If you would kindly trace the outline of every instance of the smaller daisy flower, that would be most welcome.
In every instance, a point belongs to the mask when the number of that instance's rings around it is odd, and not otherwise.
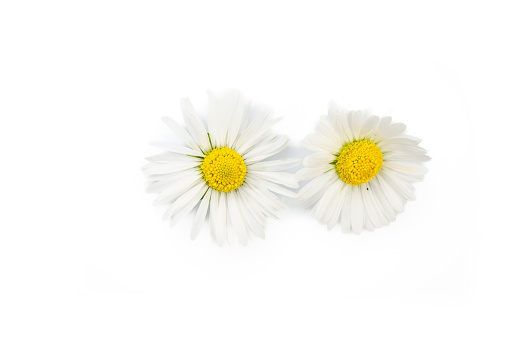
[[[299,188],[294,174],[282,172],[301,163],[299,159],[265,160],[282,151],[289,141],[288,137],[275,135],[270,129],[280,119],[273,119],[266,108],[251,117],[250,106],[239,92],[231,91],[217,98],[210,92],[207,110],[207,128],[188,99],[181,100],[181,109],[187,128],[182,127],[168,117],[162,119],[185,144],[185,146],[162,143],[155,144],[168,152],[147,158],[151,162],[143,169],[151,183],[146,191],[159,193],[154,205],[169,205],[163,219],[171,219],[173,226],[197,208],[191,232],[191,239],[196,238],[207,216],[210,221],[210,235],[221,247],[227,240],[235,242],[235,238],[244,246],[247,242],[250,234],[264,239],[264,227],[268,217],[278,217],[280,211],[287,209],[280,196],[296,197],[295,193],[287,188]]]
[[[322,116],[316,128],[316,134],[308,135],[303,142],[304,147],[316,152],[303,160],[304,167],[295,174],[300,181],[313,179],[299,190],[298,199],[304,207],[312,207],[313,213],[318,220],[328,225],[329,229],[339,224],[344,232],[352,231],[358,234],[364,229],[373,230],[394,221],[397,214],[403,211],[406,201],[415,199],[413,183],[423,180],[427,170],[422,163],[431,160],[426,154],[426,150],[418,146],[420,139],[404,134],[406,127],[403,123],[392,123],[391,117],[383,117],[373,116],[364,111],[345,111],[332,102],[329,107],[328,116]]]

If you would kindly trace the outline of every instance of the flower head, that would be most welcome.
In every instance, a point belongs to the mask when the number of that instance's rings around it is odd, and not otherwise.
[[[397,214],[403,211],[406,201],[415,199],[413,183],[422,180],[427,170],[422,163],[430,160],[424,149],[418,146],[420,140],[404,133],[406,126],[401,123],[392,123],[391,117],[378,118],[363,111],[345,111],[332,102],[327,116],[323,116],[317,126],[316,133],[306,137],[303,142],[304,147],[316,152],[303,160],[304,168],[296,173],[298,180],[311,180],[298,192],[298,199],[304,207],[313,207],[313,212],[317,219],[327,224],[329,229],[339,224],[344,232],[360,233],[363,229],[372,230],[394,221]]]
[[[193,239],[197,236],[208,214],[211,236],[221,246],[229,239],[237,238],[240,243],[246,245],[250,234],[264,239],[264,229],[267,217],[277,217],[281,210],[287,209],[279,195],[296,197],[295,193],[287,188],[297,188],[298,184],[294,175],[282,171],[299,165],[300,160],[296,159],[274,160],[268,161],[266,159],[281,152],[288,143],[288,137],[275,135],[270,129],[279,119],[273,119],[266,108],[252,116],[250,106],[238,91],[230,91],[219,97],[209,93],[206,125],[197,113],[188,99],[181,99],[181,109],[187,128],[180,126],[173,119],[166,117],[162,119],[185,144],[185,146],[159,142],[154,144],[165,150],[165,153],[147,158],[150,162],[143,170],[151,183],[147,190],[159,193],[154,205],[169,205],[163,219],[170,219],[174,225],[196,208],[191,234]]]

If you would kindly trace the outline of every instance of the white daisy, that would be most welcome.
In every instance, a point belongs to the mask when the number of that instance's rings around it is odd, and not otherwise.
[[[346,111],[332,102],[329,107],[328,116],[322,116],[316,128],[316,134],[308,135],[303,142],[304,147],[316,152],[305,158],[303,162],[304,168],[298,171],[296,175],[299,180],[313,179],[298,191],[298,199],[304,207],[313,207],[313,212],[318,220],[328,225],[328,230],[339,223],[344,232],[360,233],[363,229],[372,230],[394,221],[397,214],[403,211],[406,201],[415,199],[413,183],[422,180],[427,171],[422,162],[429,161],[426,150],[418,146],[421,140],[404,133],[406,126],[401,123],[392,123],[391,117],[372,116],[363,111]]]
[[[146,191],[159,193],[154,205],[170,205],[162,218],[170,219],[173,225],[180,221],[196,207],[197,211],[192,225],[191,238],[196,238],[209,212],[210,230],[211,236],[221,247],[227,240],[232,240],[236,237],[241,244],[245,245],[250,234],[264,239],[264,228],[267,217],[278,217],[280,211],[287,208],[278,195],[296,197],[295,193],[284,187],[297,188],[298,184],[294,174],[281,171],[297,166],[300,159],[291,159],[264,161],[268,158],[282,151],[288,143],[288,137],[275,135],[270,128],[281,119],[273,119],[266,107],[252,117],[250,113],[250,106],[239,92],[231,91],[219,97],[209,93],[207,112],[207,127],[203,122],[188,99],[181,99],[181,109],[187,128],[182,127],[169,117],[164,117],[163,121],[170,127],[175,134],[185,142],[187,146],[159,143],[154,144],[168,152],[147,158],[151,162],[143,169],[151,183]]]

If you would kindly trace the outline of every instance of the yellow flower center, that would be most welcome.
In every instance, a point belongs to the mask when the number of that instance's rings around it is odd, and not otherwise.
[[[223,192],[229,192],[239,187],[244,181],[246,173],[246,166],[243,159],[235,150],[225,147],[221,148],[216,148],[207,153],[200,167],[206,182],[211,188]]]
[[[378,146],[370,140],[359,140],[348,143],[342,147],[341,152],[337,155],[336,166],[336,170],[340,178],[346,183],[354,186],[363,184],[369,181],[378,173],[382,166],[383,160],[383,156]]]

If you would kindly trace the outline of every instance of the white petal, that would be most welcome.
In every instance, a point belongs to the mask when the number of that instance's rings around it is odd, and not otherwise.
[[[395,220],[396,212],[387,200],[387,199],[375,176],[371,181],[367,182],[370,186],[369,190],[373,192],[372,196],[374,201],[378,205],[379,209],[383,216],[387,219],[387,223],[391,222]]]
[[[388,161],[414,162],[425,162],[430,161],[430,157],[424,154],[410,154],[399,152],[389,152],[385,154],[383,154],[383,160]]]
[[[404,209],[404,207],[406,200],[394,190],[394,188],[384,179],[383,175],[376,175],[377,178],[386,196],[388,201],[396,211],[397,213],[401,213]]]
[[[351,228],[355,234],[359,234],[362,232],[364,225],[364,204],[362,198],[361,192],[359,186],[355,186],[351,189],[353,190],[351,200]]]
[[[330,100],[328,104],[328,113],[332,112],[333,113],[337,113],[345,110],[346,109],[336,103],[334,100]]]
[[[336,203],[339,197],[339,194],[345,184],[342,181],[338,180],[332,184],[326,191],[323,196],[315,206],[315,213],[317,219],[324,223],[329,223],[333,214],[333,212],[336,207]]]
[[[322,135],[334,145],[334,147],[338,148],[343,142],[343,138],[342,138],[340,133],[337,133],[334,129],[330,120],[329,116],[323,115],[320,118],[320,120],[317,125],[316,128],[317,133]]]
[[[186,191],[179,195],[171,206],[163,216],[163,220],[170,219],[178,212],[183,208],[189,205],[193,205],[192,206],[187,213],[199,202],[199,197],[204,193],[204,189],[200,196],[198,192],[204,187],[205,183],[201,181]],[[173,225],[177,223],[176,222],[171,224]],[[199,195],[198,197],[195,196]]]
[[[279,213],[283,211],[287,211],[289,209],[287,205],[281,201],[281,199],[262,185],[258,184],[252,179],[249,183],[253,191],[257,193],[262,203],[267,203],[271,207],[273,216],[278,219],[280,218]]]
[[[422,178],[429,171],[424,165],[417,163],[404,162],[394,161],[384,161],[383,166],[394,170],[404,175],[420,177]]]
[[[280,186],[276,184],[272,183],[268,181],[261,180],[256,184],[260,184],[265,188],[277,194],[285,196],[292,198],[296,198],[296,193]]]
[[[201,163],[194,161],[188,161],[186,162],[171,163],[163,164],[157,164],[151,163],[147,165],[143,168],[144,175],[165,174],[174,173],[185,170],[193,168],[197,168]]]
[[[169,186],[165,190],[160,193],[158,197],[154,200],[153,205],[160,205],[168,203],[175,199],[182,194],[195,186],[199,183],[203,182],[202,178],[197,175],[195,176],[191,176],[174,183]]]
[[[251,232],[260,238],[264,239],[265,237],[263,226],[264,222],[264,217],[258,210],[255,206],[255,201],[251,201],[247,195],[243,193],[243,189],[238,189],[238,197],[237,201],[240,212],[243,218],[247,224]]]
[[[390,139],[385,139],[380,141],[376,144],[381,148],[385,146],[385,145],[398,146],[417,146],[421,141],[421,140],[417,138],[411,137],[408,135],[401,135],[401,136],[389,138]]]
[[[261,219],[258,219],[262,224],[264,219],[264,215],[271,214],[270,209],[270,205],[260,199],[258,195],[254,193],[254,192],[250,185],[245,181],[239,190],[244,201],[247,206],[248,210],[257,210],[261,216],[260,215]],[[257,181],[253,182],[257,184]]]
[[[251,201],[255,200],[258,201],[258,207],[266,216],[270,216],[279,219],[279,212],[289,209],[285,204],[281,202],[279,198],[265,188],[260,187],[254,179],[249,182],[244,183],[243,192],[248,196]]]
[[[372,222],[366,213],[365,212],[364,218],[365,222],[365,229],[369,231],[373,231],[375,228],[374,224]]]
[[[346,142],[350,142],[354,140],[353,133],[350,126],[349,121],[349,114],[345,113],[340,113],[338,116],[338,122],[339,124],[338,129],[339,127],[341,131],[342,139]]]
[[[368,138],[372,133],[372,132],[376,130],[379,123],[379,117],[374,115],[373,116],[369,116],[363,123],[359,136],[359,139]]]
[[[393,123],[383,130],[380,130],[378,134],[379,140],[383,140],[398,136],[399,136],[404,132],[406,128],[405,124],[401,123]]]
[[[358,140],[360,139],[360,134],[363,121],[362,111],[357,110],[350,113],[351,124],[350,125],[352,133],[353,139]]]
[[[351,229],[351,214],[352,188],[350,193],[346,195],[345,194],[345,199],[341,214],[340,220],[341,230],[345,233],[350,231]]]
[[[330,171],[311,180],[306,185],[301,188],[297,194],[297,198],[303,207],[310,207],[314,205],[321,197],[325,189],[335,181],[339,179],[336,173],[332,171]]]
[[[346,143],[352,141],[353,136],[350,127],[349,128],[348,114],[347,110],[338,106],[337,104],[332,101],[329,106],[328,115],[330,119],[331,124],[337,134],[341,136],[342,143]]]
[[[337,153],[340,149],[335,142],[332,141],[319,134],[310,134],[303,139],[301,143],[303,147],[312,151],[321,152],[327,152],[332,154]]]
[[[188,145],[193,149],[200,152],[199,147],[196,141],[186,130],[172,119],[172,118],[166,116],[162,118],[162,120],[174,133]]]
[[[287,145],[289,141],[288,137],[284,135],[277,137],[273,140],[261,146],[253,148],[253,150],[247,153],[242,156],[247,164],[253,163],[257,162],[274,155],[278,153],[284,149]]]
[[[191,239],[193,240],[197,237],[199,233],[203,223],[204,223],[210,202],[211,192],[212,191],[208,190],[203,197],[201,201],[194,219],[191,231]]]
[[[384,133],[386,129],[390,126],[392,119],[389,115],[380,119],[379,123],[376,130],[372,133],[370,137],[371,141],[375,142],[379,142],[383,139],[379,136]]]
[[[425,154],[426,150],[418,146],[412,145],[404,145],[389,143],[386,144],[382,146],[378,145],[380,149],[383,153],[396,152],[398,152],[412,155],[413,154]]]
[[[207,117],[208,130],[209,136],[213,147],[219,147],[225,145],[226,130],[224,121],[228,120],[222,116],[217,98],[209,91],[207,92],[208,96]]]
[[[367,215],[372,222],[375,227],[380,227],[389,223],[389,221],[386,217],[382,211],[380,206],[374,196],[370,182],[362,185],[362,196],[364,203]]]
[[[188,199],[184,199],[182,194],[181,202],[180,204],[180,199],[176,200],[173,205],[174,211],[171,221],[171,226],[178,224],[184,217],[188,215],[191,210],[197,205],[203,196],[206,191],[208,187],[204,182],[200,188],[199,185],[193,189],[195,189],[194,193],[190,193],[194,190],[189,190],[189,195]]]
[[[248,169],[259,171],[277,171],[286,170],[295,167],[301,163],[301,159],[295,159],[291,158],[289,159],[278,160],[272,161],[264,161],[251,164]]]
[[[412,184],[405,180],[400,177],[402,176],[395,171],[389,168],[382,168],[378,175],[381,175],[392,188],[402,197],[407,200],[415,200],[415,189]]]
[[[237,150],[239,154],[246,154],[256,149],[256,148],[261,147],[268,143],[272,133],[268,130],[277,122],[280,121],[280,117],[279,119],[271,120],[266,124],[258,130],[255,130],[250,137],[250,138],[244,141],[241,141],[241,145],[239,146]],[[240,141],[237,143],[240,144]]]
[[[245,246],[247,243],[247,233],[244,222],[240,213],[236,196],[237,196],[237,191],[232,191],[226,195],[227,201],[227,211],[229,215],[234,229],[238,237],[240,243]]]
[[[343,207],[346,200],[351,193],[351,190],[352,186],[346,184],[339,180],[339,181],[342,185],[342,189],[340,190],[334,205],[333,211],[328,221],[328,230],[331,230],[335,225],[339,223],[340,218]]]
[[[187,147],[175,145],[165,142],[152,142],[151,145],[171,152],[180,154],[197,156],[199,157],[203,157],[203,153]]]
[[[158,174],[148,175],[147,178],[150,182],[173,182],[181,180],[181,179],[185,179],[192,176],[196,177],[200,177],[201,175],[200,169],[192,168],[190,169],[189,169],[173,173]]]
[[[207,135],[207,131],[205,126],[200,116],[196,113],[194,108],[188,98],[181,99],[181,109],[184,120],[188,126],[191,134],[196,141],[199,147],[205,152],[209,150],[210,146],[209,141]]]
[[[250,109],[251,103],[250,101],[246,103],[244,109],[244,114],[242,119],[241,122],[236,140],[235,141],[234,146],[237,147],[239,138],[242,136],[248,124],[250,116]]]
[[[227,93],[224,97],[224,109],[231,111],[229,115],[229,120],[226,120],[228,125],[227,129],[226,144],[230,145],[234,144],[237,138],[240,127],[242,124],[245,114],[245,104],[243,96],[239,91],[234,90]]]
[[[217,242],[216,233],[216,229],[219,225],[218,224],[218,214],[219,198],[220,194],[217,190],[210,189],[211,196],[210,197],[210,206],[209,204],[210,214],[209,218],[210,224],[210,234],[212,239],[216,242]]]
[[[226,238],[227,220],[227,215],[226,194],[224,193],[219,193],[218,207],[216,216],[215,231],[215,235],[218,246],[223,246],[225,242]]]
[[[252,145],[256,144],[263,135],[266,132],[277,122],[282,118],[279,118],[274,120],[270,118],[270,114],[265,110],[260,111],[246,127],[242,134],[237,138],[236,146],[236,150],[240,153],[245,153]]]
[[[330,153],[324,152],[319,152],[310,155],[304,158],[303,163],[304,167],[311,168],[316,167],[323,168],[327,167],[330,163],[336,160],[336,156]]]
[[[322,169],[324,168],[303,168],[296,172],[295,177],[298,181],[303,181],[311,179],[316,177],[322,174],[328,170],[334,168],[330,165],[329,167]]]
[[[161,153],[163,154],[159,154],[148,157],[145,157],[146,160],[153,162],[160,163],[164,163],[181,162],[187,160],[189,160],[189,157],[185,155],[180,154],[168,153]]]
[[[166,188],[166,187],[172,183],[171,181],[159,181],[151,183],[147,186],[146,191],[148,193],[156,193],[160,192]]]
[[[298,182],[295,177],[295,175],[287,172],[273,172],[253,171],[249,171],[247,174],[259,179],[265,180],[271,182],[282,185],[292,188],[298,188],[299,186]]]

